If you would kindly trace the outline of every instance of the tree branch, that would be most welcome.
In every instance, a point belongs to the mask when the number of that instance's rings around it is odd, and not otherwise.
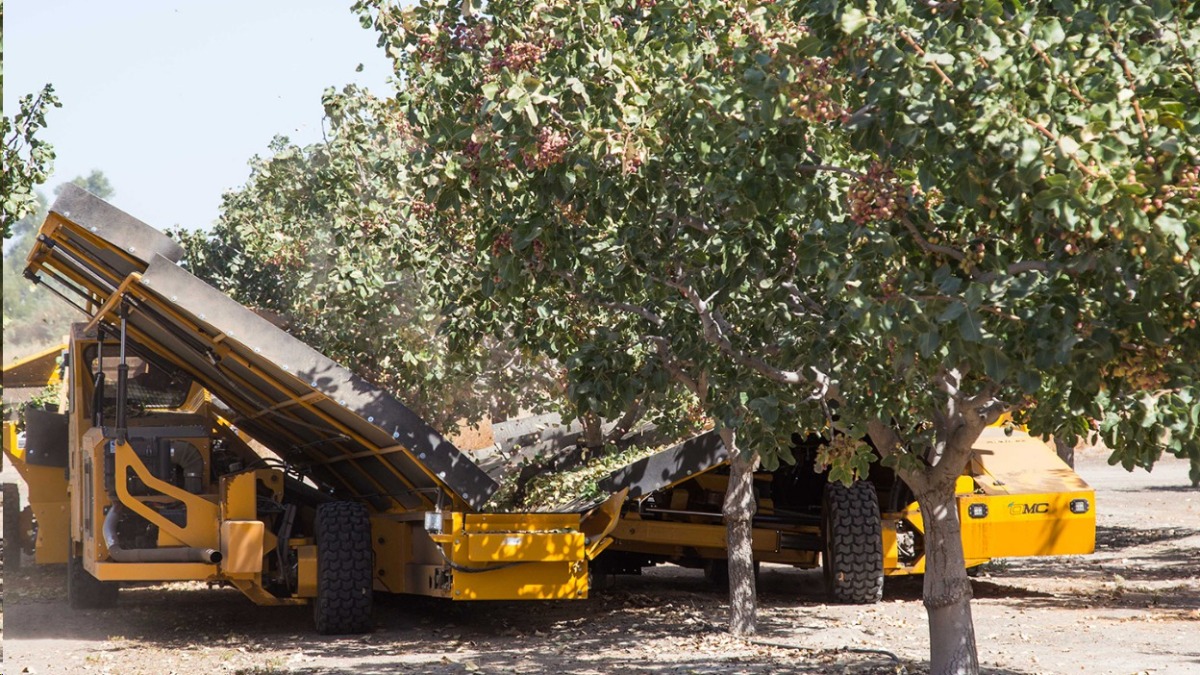
[[[867,424],[868,435],[875,447],[881,458],[893,455],[902,451],[903,443],[898,433],[889,425],[880,420],[873,420]]]
[[[1053,73],[1054,67],[1053,62],[1049,57],[1033,40],[1031,36],[1027,35],[1022,31],[1016,31],[1017,34],[1024,37],[1032,49]],[[1068,78],[1060,74],[1059,79],[1060,83],[1065,85],[1076,100],[1086,105],[1091,105],[1091,102],[1083,96],[1073,82]]]
[[[706,386],[689,375],[683,369],[671,350],[669,340],[660,336],[645,336],[646,340],[655,345],[661,362],[665,370],[703,402],[706,401]]]
[[[1045,126],[1025,116],[1010,103],[1007,108],[1015,115],[1025,123],[1055,144],[1056,147],[1070,158],[1080,171],[1089,177],[1096,178],[1098,174],[1089,167],[1073,153],[1068,154],[1062,147],[1060,138]]]
[[[696,311],[700,319],[704,338],[740,365],[747,367],[777,382],[792,385],[808,384],[810,380],[797,371],[791,371],[778,368],[759,358],[751,356],[734,346],[722,331],[707,302],[688,284],[678,281],[666,280],[665,284],[680,291],[688,300]]]
[[[813,165],[799,165],[794,168],[800,172],[809,172],[813,173],[823,171],[840,173],[848,175],[855,178],[863,178],[865,174],[848,168],[831,165],[817,164]]]
[[[644,410],[639,399],[635,399],[610,431],[607,437],[608,441],[613,442],[617,441],[624,437],[641,417]]]
[[[1192,59],[1182,47],[1185,43],[1179,27],[1178,16],[1173,26],[1173,30],[1176,36],[1177,46],[1183,51],[1182,58],[1184,65],[1192,79],[1192,88],[1200,95],[1200,78],[1198,78]]]
[[[1118,42],[1111,38],[1112,33],[1110,25],[1106,20],[1105,24],[1106,30],[1110,35],[1110,43],[1115,57],[1121,65],[1126,81],[1127,88],[1131,95],[1130,101],[1135,112],[1139,126],[1143,143],[1149,143],[1149,134],[1146,126],[1144,114],[1137,98],[1136,87],[1136,82],[1128,62]]]
[[[661,316],[644,307],[628,303],[616,302],[598,302],[596,306],[611,310],[634,314],[641,317],[652,324],[657,328],[661,328],[665,323]]]
[[[816,314],[821,315],[825,315],[825,308],[811,299],[808,295],[804,293],[792,282],[785,282],[778,285],[783,289],[789,293],[789,297],[804,307]]]
[[[908,35],[902,29],[898,31],[902,39],[911,46],[918,55],[924,60],[926,55],[925,50],[921,47]],[[953,87],[953,82],[938,64],[926,59],[926,64],[932,68],[940,77],[944,84]]]
[[[668,210],[663,210],[656,213],[657,216],[665,218],[677,226],[681,225],[688,228],[704,234],[712,234],[712,228],[701,220],[690,216],[681,215]]]
[[[935,253],[947,256],[959,262],[963,261],[966,257],[963,252],[951,247],[931,243],[919,231],[909,218],[904,217],[900,219],[903,225],[912,235],[922,249],[932,253]]]

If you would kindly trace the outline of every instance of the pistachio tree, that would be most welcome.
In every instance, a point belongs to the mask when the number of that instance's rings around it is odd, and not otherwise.
[[[736,578],[748,579],[749,471],[791,459],[788,440],[794,431],[820,431],[834,439],[821,456],[835,479],[852,481],[876,455],[911,487],[926,519],[927,571],[925,582],[933,673],[979,671],[953,486],[983,428],[1010,410],[1038,434],[1099,434],[1127,468],[1149,467],[1166,452],[1199,460],[1197,369],[1200,271],[1198,19],[1196,7],[1165,2],[718,2],[714,0],[612,0],[587,3],[427,2],[413,8],[366,0],[356,6],[393,59],[401,83],[398,105],[418,142],[406,169],[421,189],[410,205],[437,245],[474,252],[469,268],[436,278],[449,306],[448,326],[478,330],[494,316],[510,319],[528,344],[563,361],[598,352],[653,355],[667,381],[686,386],[737,447],[727,502],[735,633],[753,631],[752,595]],[[571,391],[578,397],[623,380],[628,366],[616,359],[598,363]]]
[[[397,114],[395,102],[354,87],[324,93],[325,140],[302,148],[279,136],[271,143],[268,156],[251,159],[251,176],[245,185],[224,195],[219,218],[210,231],[180,231],[172,233],[184,242],[191,271],[367,378],[393,392],[441,428],[453,428],[461,422],[506,417],[524,408],[537,408],[557,399],[561,386],[556,369],[542,357],[491,341],[460,342],[450,351],[447,338],[438,332],[439,308],[426,290],[427,276],[439,266],[458,264],[454,259],[431,260],[419,223],[398,210],[408,203],[406,165],[411,147],[404,120]]]

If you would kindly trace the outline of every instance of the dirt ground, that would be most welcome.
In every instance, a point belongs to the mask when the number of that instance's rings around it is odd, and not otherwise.
[[[62,567],[28,568],[4,580],[4,673],[110,673],[122,675],[214,672],[253,675],[284,673],[372,675],[386,673],[758,673],[883,674],[927,672],[928,638],[919,579],[888,580],[883,602],[874,606],[838,606],[823,603],[820,573],[765,566],[760,581],[760,634],[750,642],[724,634],[725,597],[708,587],[699,572],[669,567],[618,579],[614,590],[581,602],[456,604],[421,598],[377,596],[376,631],[362,637],[330,638],[314,635],[306,608],[257,608],[235,591],[180,584],[126,588],[116,611],[72,611],[66,606]],[[974,618],[984,672],[1007,675],[1042,673],[1200,673],[1200,491],[1189,488],[1186,463],[1167,459],[1149,475],[1108,467],[1099,451],[1081,452],[1079,473],[1098,490],[1098,548],[1092,556],[995,561],[974,582]]]

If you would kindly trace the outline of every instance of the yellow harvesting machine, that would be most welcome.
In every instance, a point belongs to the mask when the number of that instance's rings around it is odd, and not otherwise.
[[[373,590],[462,599],[574,599],[588,596],[588,561],[602,549],[618,512],[619,496],[580,513],[480,513],[499,483],[402,403],[292,337],[178,266],[183,250],[165,235],[81,189],[67,185],[53,205],[30,256],[26,276],[79,309],[87,320],[72,327],[69,343],[52,372],[63,381],[64,398],[58,410],[28,409],[21,443],[13,423],[5,423],[5,454],[25,478],[36,523],[36,560],[67,563],[69,601],[75,608],[113,605],[120,582],[193,580],[229,584],[262,605],[312,604],[319,632],[348,633],[368,630]]]

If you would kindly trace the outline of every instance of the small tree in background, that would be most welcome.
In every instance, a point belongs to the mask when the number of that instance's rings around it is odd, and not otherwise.
[[[449,351],[446,338],[438,333],[439,309],[426,291],[427,277],[437,266],[455,264],[454,259],[430,260],[421,241],[425,235],[398,209],[409,202],[406,169],[410,143],[393,101],[378,98],[354,86],[339,92],[328,90],[324,98],[327,126],[326,141],[301,148],[278,136],[271,144],[268,158],[254,157],[248,184],[224,196],[220,217],[211,232],[173,232],[184,243],[190,270],[363,376],[388,389],[442,428],[454,428],[462,419],[505,418],[524,408],[543,408],[561,385],[546,359],[509,349],[497,342],[478,341]]]
[[[10,238],[5,241],[5,252],[3,268],[3,303],[5,356],[9,361],[62,343],[67,335],[71,322],[81,320],[82,314],[24,278],[27,257],[35,242],[39,228],[47,216],[48,202],[40,192],[35,192],[35,200],[32,210],[10,227]],[[69,182],[105,199],[110,198],[115,193],[106,175],[97,169],[84,176],[78,176]],[[59,184],[54,190],[55,195],[59,194],[63,184]]]
[[[526,343],[562,361],[619,348],[654,355],[674,381],[698,383],[704,407],[745,450],[734,463],[726,515],[731,525],[731,577],[749,572],[748,550],[736,557],[736,524],[749,520],[749,491],[738,490],[759,457],[766,466],[790,459],[788,440],[796,429],[844,433],[825,455],[834,478],[851,481],[875,452],[913,489],[928,525],[925,600],[930,619],[933,673],[979,671],[953,488],[982,429],[1010,409],[1036,433],[1075,437],[1096,420],[1116,462],[1149,468],[1164,451],[1200,460],[1196,374],[1200,212],[1197,206],[1200,115],[1197,8],[1157,2],[1113,6],[1096,3],[771,3],[699,2],[489,3],[484,13],[471,3],[441,2],[406,9],[380,1],[358,3],[363,19],[375,25],[405,87],[397,99],[417,145],[407,174],[421,189],[412,213],[439,246],[473,251],[472,266],[436,278],[457,326],[464,315],[512,319]],[[752,595],[734,590],[733,630],[753,631]],[[602,363],[587,381],[607,379]]]

